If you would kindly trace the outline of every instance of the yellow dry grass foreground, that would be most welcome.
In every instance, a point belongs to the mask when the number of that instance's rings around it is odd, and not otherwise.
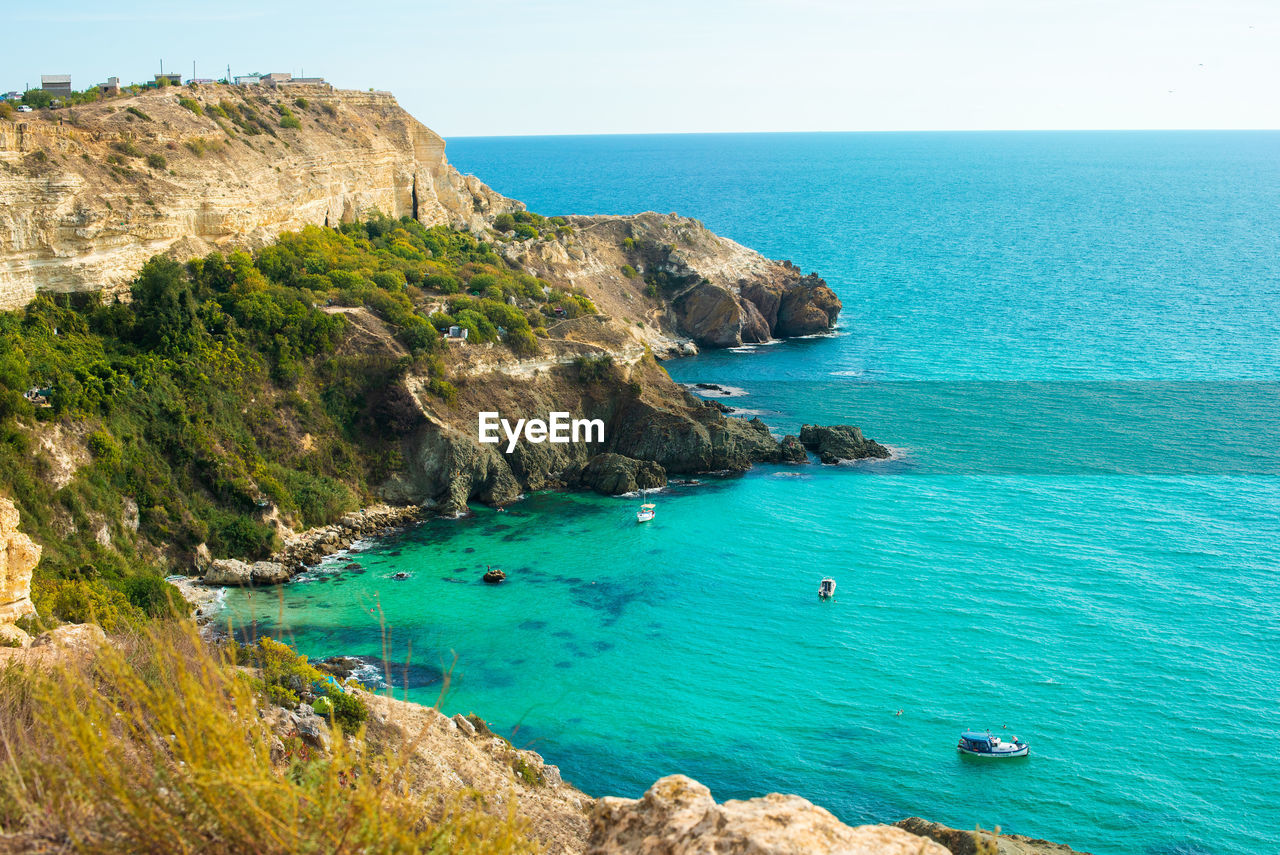
[[[501,853],[538,851],[513,808],[496,817],[480,809],[482,796],[410,793],[399,756],[370,756],[362,732],[344,735],[336,727],[331,753],[273,762],[270,748],[274,735],[260,716],[265,703],[249,674],[235,662],[235,651],[209,648],[187,621],[154,624],[144,633],[108,644],[97,655],[65,657],[39,668],[8,664],[0,678],[0,850],[115,852],[280,853],[395,852]]]

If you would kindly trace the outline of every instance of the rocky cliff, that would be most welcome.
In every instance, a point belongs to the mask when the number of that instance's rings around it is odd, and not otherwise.
[[[341,91],[319,86],[294,86],[286,90],[212,85],[154,90],[146,94],[66,109],[15,115],[14,121],[0,120],[0,309],[24,305],[39,290],[67,291],[108,290],[125,286],[149,257],[162,252],[185,258],[228,246],[260,246],[284,231],[360,218],[375,210],[397,217],[408,215],[426,222],[480,227],[487,216],[524,207],[495,193],[473,177],[462,177],[445,159],[443,140],[400,108],[390,93]]]
[[[164,253],[183,260],[219,248],[263,246],[280,232],[359,219],[373,212],[464,228],[491,239],[510,264],[554,283],[585,290],[605,313],[637,325],[631,336],[663,355],[824,332],[834,325],[841,303],[821,279],[716,235],[693,219],[652,213],[623,217],[573,217],[558,232],[527,239],[493,228],[495,215],[525,208],[453,168],[446,160],[444,140],[401,109],[390,93],[342,91],[320,86],[291,86],[287,90],[211,85],[157,90],[141,95],[55,111],[40,111],[0,121],[0,309],[21,307],[39,291],[109,291],[123,288],[152,255]]]
[[[402,380],[401,420],[409,425],[401,448],[403,464],[382,487],[383,497],[391,503],[425,505],[446,514],[464,510],[468,500],[500,505],[514,501],[524,491],[566,487],[588,488],[611,495],[666,484],[668,475],[747,470],[753,463],[796,459],[759,419],[731,418],[674,383],[649,352],[631,339],[625,321],[604,316],[552,324],[538,357],[519,359],[501,346],[455,347],[448,362],[457,397],[448,403],[428,393],[429,377],[411,372]],[[511,417],[548,419],[551,411],[571,412],[575,418],[600,420],[604,425],[604,441],[582,439],[562,444],[519,442],[508,454],[505,439],[497,445],[479,442],[477,413],[492,410]],[[356,328],[368,321],[365,311],[347,313]],[[389,345],[385,355],[396,355]]]
[[[637,323],[638,338],[659,353],[691,352],[689,346],[718,348],[826,332],[834,326],[842,304],[824,281],[786,261],[775,261],[712,232],[695,219],[649,212],[630,216],[568,217],[572,233],[552,241],[504,242],[498,247],[512,264],[553,282],[584,290],[605,313]]]
[[[20,513],[10,500],[0,497],[0,624],[6,624],[34,613],[35,609],[30,599],[30,587],[33,571],[39,561],[42,549],[18,529]]]

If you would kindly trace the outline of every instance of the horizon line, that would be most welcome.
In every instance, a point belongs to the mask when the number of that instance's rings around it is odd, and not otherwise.
[[[591,132],[583,131],[544,133],[440,134],[445,140],[456,139],[549,138],[568,137],[593,137],[612,136],[623,137],[646,136],[711,136],[857,134],[951,134],[1018,133],[1272,133],[1280,131],[1280,127],[1215,127],[1209,128],[1189,127],[1144,127],[1140,128],[1047,128],[909,129],[811,130],[766,130],[760,131],[744,130],[722,131],[611,131]]]

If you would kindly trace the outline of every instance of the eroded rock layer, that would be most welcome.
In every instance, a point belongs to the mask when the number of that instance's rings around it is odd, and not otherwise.
[[[16,115],[13,121],[0,120],[0,309],[22,306],[39,290],[66,291],[110,290],[125,286],[147,259],[161,252],[184,258],[231,246],[259,247],[284,231],[363,218],[376,210],[391,216],[414,216],[425,223],[480,227],[487,216],[524,207],[495,193],[474,177],[461,175],[445,160],[443,139],[402,110],[390,93],[342,91],[319,86],[294,86],[286,90],[212,85],[174,88],[58,111]],[[297,128],[281,125],[285,110],[297,120]]]
[[[10,499],[0,498],[0,624],[10,623],[35,612],[30,596],[30,585],[33,571],[39,561],[42,549],[18,529],[19,512]]]

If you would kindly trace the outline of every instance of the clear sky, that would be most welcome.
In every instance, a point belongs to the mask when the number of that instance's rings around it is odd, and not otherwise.
[[[390,0],[382,3],[250,0],[188,2],[60,0],[56,3],[7,3],[5,48],[0,53],[0,91],[38,84],[40,73],[71,73],[77,89],[115,75],[128,82],[149,79],[160,67],[208,77],[255,71],[288,71],[323,76],[341,87],[391,89],[415,116],[446,136],[573,133],[960,129],[1280,128],[1280,0],[738,0],[538,0],[480,3]]]

